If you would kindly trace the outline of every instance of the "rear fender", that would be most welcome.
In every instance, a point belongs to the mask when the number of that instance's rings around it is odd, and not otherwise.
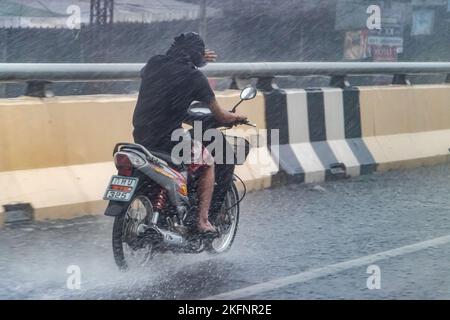
[[[124,213],[128,206],[129,202],[117,201],[109,201],[109,203],[105,211],[104,215],[106,216],[115,217],[119,216]]]

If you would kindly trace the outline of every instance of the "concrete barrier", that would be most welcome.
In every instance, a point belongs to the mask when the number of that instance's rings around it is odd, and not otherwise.
[[[362,136],[376,163],[379,171],[384,171],[394,169],[401,169],[426,165],[430,165],[449,161],[450,135],[450,85],[421,85],[419,86],[394,86],[386,88],[381,87],[375,88],[360,88],[360,103]]]
[[[272,184],[272,176],[278,172],[278,167],[274,160],[271,156],[266,144],[259,145],[254,141],[246,162],[242,165],[236,166],[236,173],[245,183],[248,191],[254,191],[270,187]],[[244,125],[235,127],[224,131],[226,135],[243,137],[253,142],[258,135],[260,130],[267,130],[264,98],[262,94],[258,94],[256,98],[252,100],[243,102],[239,107],[239,112],[248,116],[249,121],[255,124],[256,128],[249,127]],[[222,106],[231,108],[237,101],[236,92],[232,92],[228,97],[224,95],[220,96],[221,100],[220,102]],[[240,183],[237,188],[241,188]]]
[[[274,90],[257,96],[254,100],[242,103],[240,110],[260,129],[279,129],[279,142],[272,146],[272,155],[264,144],[253,147],[246,163],[237,167],[236,172],[244,181],[250,191],[291,182],[319,182],[335,178],[333,164],[344,164],[348,175],[353,176],[388,170],[435,164],[449,161],[450,133],[450,85],[423,85],[417,86],[353,87],[344,89],[330,88],[314,88],[302,90]],[[0,227],[4,220],[3,205],[21,202],[31,204],[35,210],[35,220],[62,219],[88,214],[102,214],[106,203],[102,200],[104,189],[115,169],[112,160],[112,149],[116,142],[132,141],[131,119],[137,96],[104,96],[60,97],[42,99],[28,98],[6,99],[0,101],[0,199]],[[221,106],[230,107],[238,100],[238,91],[219,92],[217,96]],[[242,125],[225,133],[250,138],[258,133]]]
[[[113,147],[118,142],[133,141],[131,121],[137,96],[104,96],[60,97],[44,99],[26,98],[6,99],[0,101],[0,188],[0,223],[4,221],[3,205],[15,203],[30,203],[35,210],[35,220],[70,218],[88,214],[102,214],[106,205],[102,198],[111,175],[117,173],[111,158]],[[236,173],[241,176],[246,183],[249,190],[255,190],[270,186],[271,171],[263,170],[254,164],[247,163],[236,168]],[[259,94],[254,100],[242,103],[241,111],[249,115],[249,118],[261,128],[265,127],[263,95]],[[232,107],[239,99],[239,93],[235,91],[218,93],[217,97],[221,105]],[[266,158],[270,158],[266,148],[257,148],[252,154],[262,153]]]
[[[282,171],[297,182],[318,182],[327,180],[333,177],[332,165],[342,163],[347,167],[347,173],[351,176],[373,172],[375,168],[375,162],[370,152],[361,137],[359,102],[357,89],[317,88],[319,89],[293,90],[286,90],[274,91],[265,95],[267,124],[269,128],[280,128],[280,143],[278,151],[278,158]]]
[[[449,162],[450,132],[450,85],[420,85],[412,86],[355,87],[343,89],[323,88],[300,90],[276,90],[265,95],[267,128],[280,128],[279,160],[281,171],[289,180],[300,182],[317,182],[333,179],[332,164],[343,163],[349,176],[354,176],[393,169],[402,169],[445,162]]]

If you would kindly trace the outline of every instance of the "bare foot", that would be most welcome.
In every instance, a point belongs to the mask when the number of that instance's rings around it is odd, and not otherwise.
[[[217,232],[217,231],[213,225],[207,220],[205,221],[199,221],[198,228],[199,231],[202,232]]]

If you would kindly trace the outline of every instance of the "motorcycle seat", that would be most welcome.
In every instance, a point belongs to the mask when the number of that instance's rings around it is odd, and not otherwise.
[[[150,149],[150,153],[156,157],[161,159],[167,162],[167,165],[168,163],[170,167],[178,171],[182,171],[185,169],[185,165],[183,163],[179,164],[177,164],[173,163],[171,155],[168,153],[159,151],[151,150]]]
[[[152,156],[164,161],[172,168],[178,171],[182,171],[186,169],[186,167],[183,163],[179,164],[173,163],[170,153],[158,150],[148,150],[143,146],[138,144],[130,143],[117,143],[114,149],[113,155],[117,152],[122,150],[129,149],[139,152],[144,156],[150,161]]]

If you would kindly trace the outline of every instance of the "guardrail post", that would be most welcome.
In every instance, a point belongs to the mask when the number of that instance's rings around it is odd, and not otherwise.
[[[27,86],[25,92],[25,96],[43,98],[47,97],[51,95],[49,90],[48,89],[48,85],[52,83],[51,81],[43,80],[29,80],[31,81],[27,81]]]
[[[409,79],[407,79],[407,75],[405,74],[394,74],[392,82],[392,84],[405,85],[411,85],[411,83]]]
[[[247,78],[231,77],[232,80],[229,86],[229,89],[234,90],[240,90],[249,85],[252,83],[252,79],[251,78]]]
[[[236,77],[233,77],[231,82],[229,86],[229,89],[234,90],[239,90],[239,87],[238,86]]]
[[[445,82],[448,83],[450,83],[450,74],[447,74]]]
[[[343,88],[350,87],[350,84],[348,80],[346,75],[333,75],[330,80],[330,86],[333,87]]]
[[[260,77],[257,79],[256,88],[262,91],[273,91],[273,90],[278,88],[276,84],[274,82],[274,77]]]

